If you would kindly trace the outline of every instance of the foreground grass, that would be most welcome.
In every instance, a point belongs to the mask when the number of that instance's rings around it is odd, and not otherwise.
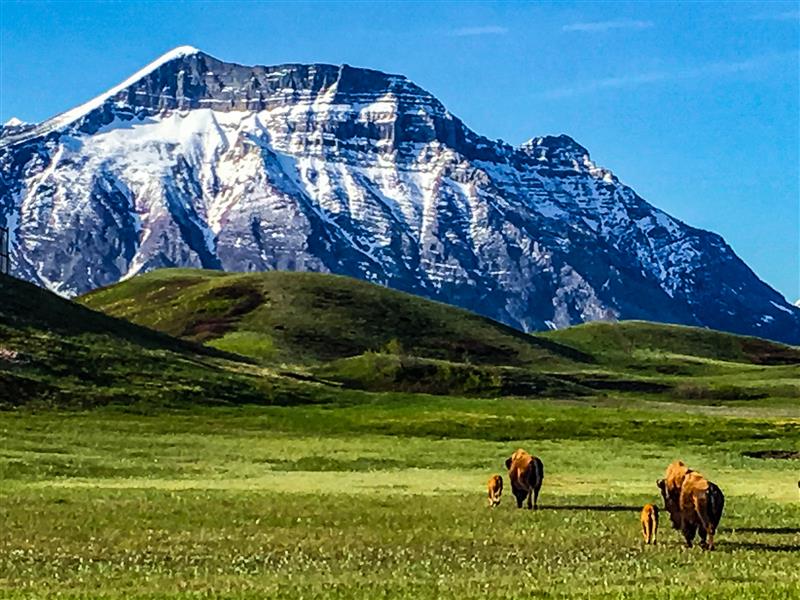
[[[796,466],[790,461],[752,459],[742,453],[754,449],[800,449],[800,420],[773,416],[771,406],[750,405],[747,418],[733,408],[689,413],[617,399],[594,405],[578,402],[464,400],[384,395],[353,398],[345,405],[219,409],[137,414],[107,408],[90,412],[0,413],[0,475],[4,483],[0,495],[0,595],[7,597],[148,597],[317,598],[562,597],[657,598],[800,597],[800,514]],[[717,552],[685,550],[663,516],[659,546],[641,546],[637,509],[657,497],[654,482],[667,462],[680,455],[719,484],[728,498]],[[490,473],[502,473],[502,460],[519,444],[536,452],[545,461],[546,477],[540,512],[516,511],[507,492],[499,509],[486,509],[483,486]]]

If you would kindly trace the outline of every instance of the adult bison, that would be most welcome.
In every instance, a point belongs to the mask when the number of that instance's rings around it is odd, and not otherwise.
[[[664,478],[657,482],[674,529],[682,531],[687,547],[691,547],[695,536],[699,533],[702,548],[711,550],[714,546],[714,537],[721,518],[724,505],[724,496],[718,486],[704,477],[699,473],[690,469],[680,461],[676,461],[668,467]]]
[[[516,499],[518,508],[522,508],[523,502],[527,497],[527,509],[538,508],[538,496],[542,485],[544,474],[543,463],[539,458],[532,456],[523,449],[518,449],[505,461],[512,492]]]

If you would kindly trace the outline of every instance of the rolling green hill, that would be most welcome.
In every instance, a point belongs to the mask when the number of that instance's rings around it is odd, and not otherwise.
[[[800,349],[771,341],[699,328],[637,321],[617,323],[596,322],[541,334],[542,338],[554,340],[591,354],[600,368],[615,373],[636,374],[641,381],[661,384],[667,399],[683,401],[709,401],[713,403],[783,397],[788,403],[796,403],[800,395]],[[579,374],[577,380],[586,385],[600,387]],[[610,389],[621,389],[612,383]]]
[[[278,366],[358,390],[467,395],[576,396],[601,393],[669,394],[680,399],[742,400],[773,395],[795,398],[800,392],[795,382],[800,378],[800,350],[777,343],[697,328],[641,322],[593,323],[536,335],[528,335],[460,309],[354,279],[318,273],[273,272],[244,274],[184,269],[169,269],[148,273],[86,295],[79,300],[93,308],[181,338],[244,356],[266,366]]]
[[[34,401],[91,406],[107,403],[299,403],[324,401],[343,394],[345,388],[368,391],[492,397],[502,396],[579,397],[593,395],[657,395],[680,401],[709,400],[730,401],[769,397],[796,398],[800,395],[800,350],[771,342],[694,328],[638,322],[587,324],[560,331],[531,336],[463,310],[360,281],[326,274],[277,272],[244,274],[184,269],[152,272],[94,292],[74,303],[19,280],[0,278],[0,381],[7,392],[1,401],[8,406]]]
[[[458,308],[350,278],[316,273],[274,272],[244,274],[182,269],[168,269],[148,273],[83,296],[80,301],[89,307],[169,334],[254,358],[266,363],[319,363],[381,350],[412,355],[424,358],[486,365],[556,367],[593,361],[584,353],[550,340],[526,335],[514,329]]]
[[[640,361],[649,357],[682,357],[760,365],[787,365],[800,363],[800,349],[764,339],[736,335],[702,328],[637,321],[626,321],[619,323],[591,322],[561,330],[544,333],[542,337],[582,350],[601,362],[611,363]]]
[[[110,403],[134,404],[144,402],[165,406],[187,402],[214,403],[267,403],[289,400],[282,378],[265,376],[254,367],[238,361],[224,352],[179,339],[94,311],[25,282],[0,274],[0,390],[0,407],[19,406],[33,402],[63,406],[93,406]]]

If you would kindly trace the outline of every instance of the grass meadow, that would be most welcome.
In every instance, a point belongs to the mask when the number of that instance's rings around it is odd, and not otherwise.
[[[800,598],[800,499],[798,461],[748,458],[744,452],[773,449],[800,450],[800,420],[787,414],[787,405],[766,400],[706,406],[697,401],[678,403],[624,397],[573,401],[464,399],[416,395],[351,393],[336,403],[289,407],[208,407],[179,410],[100,408],[89,411],[20,410],[0,413],[0,597],[10,598],[54,597],[71,598],[520,598]],[[644,503],[658,501],[655,483],[667,463],[678,456],[719,484],[727,498],[716,551],[686,550],[663,511],[657,546],[642,545],[637,512]],[[508,485],[498,508],[487,509],[484,484],[492,473],[504,474],[503,460],[519,445],[542,457],[546,470],[540,512],[516,510]]]

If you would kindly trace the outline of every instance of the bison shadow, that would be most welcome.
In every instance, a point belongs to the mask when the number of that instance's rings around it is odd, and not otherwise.
[[[781,544],[750,542],[724,541],[720,540],[717,546],[719,550],[758,550],[770,552],[800,552],[800,544]],[[641,512],[641,506],[615,505],[541,505],[539,510],[568,511],[626,512]],[[772,534],[776,535],[783,534],[800,534],[800,527],[738,527],[730,529],[721,527],[718,532],[722,534],[739,533]]]
[[[540,505],[540,510],[569,511],[587,511],[610,512],[641,512],[642,506],[612,505]]]
[[[800,534],[800,528],[790,527],[737,527],[731,529],[735,533],[746,533],[769,534]]]
[[[765,543],[751,542],[719,541],[716,546],[717,551],[736,550],[754,550],[770,552],[800,552],[800,544],[789,544],[785,545]]]

